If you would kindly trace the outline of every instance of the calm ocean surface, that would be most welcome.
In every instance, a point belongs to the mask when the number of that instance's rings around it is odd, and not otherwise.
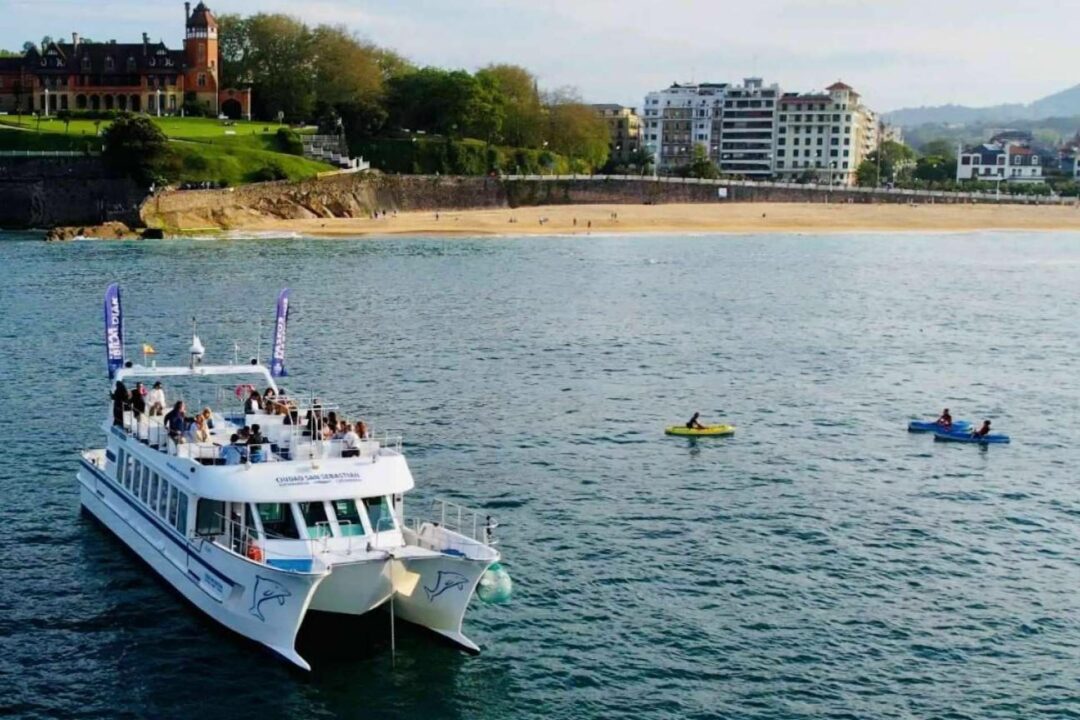
[[[13,234],[0,239],[0,426],[7,441],[0,476],[0,715],[28,718],[635,718],[1080,718],[1080,235],[929,235],[212,241],[46,244]],[[320,390],[380,427],[403,428],[418,488],[405,504],[415,514],[437,496],[494,512],[516,595],[509,606],[472,605],[464,630],[485,649],[475,658],[400,626],[395,667],[385,615],[344,632],[305,635],[315,672],[305,675],[203,619],[100,527],[78,513],[77,451],[99,446],[107,396],[100,308],[104,287],[115,279],[124,287],[129,347],[150,341],[163,362],[183,359],[195,314],[211,361],[231,360],[234,340],[253,348],[260,318],[266,347],[277,290],[293,288],[289,388]],[[910,416],[931,417],[943,407],[1013,435],[1012,446],[952,446],[903,431]],[[695,442],[661,434],[696,411],[740,427],[734,438]]]

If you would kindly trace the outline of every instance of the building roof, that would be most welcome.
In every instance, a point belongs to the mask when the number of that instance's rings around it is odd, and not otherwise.
[[[826,95],[808,95],[786,94],[780,98],[780,102],[803,103],[811,103],[828,102],[832,100],[832,98]]]
[[[18,72],[22,69],[24,62],[24,58],[16,56],[17,57],[0,57],[0,73],[11,73]]]
[[[190,17],[187,22],[187,27],[192,28],[202,28],[217,27],[218,25],[216,18],[204,2],[199,2],[192,12]]]
[[[151,43],[90,43],[82,42],[78,44],[53,42],[40,53],[35,47],[22,58],[16,59],[26,71],[37,73],[123,73],[138,72],[162,73],[179,72],[183,70],[185,59],[182,51],[168,49],[163,42]],[[107,61],[110,57],[112,62],[111,68]]]
[[[617,112],[623,109],[623,106],[618,104],[606,103],[597,103],[590,106],[599,111],[604,111]]]
[[[841,81],[836,82],[825,89],[831,92],[844,91],[851,91],[854,89],[852,87]]]

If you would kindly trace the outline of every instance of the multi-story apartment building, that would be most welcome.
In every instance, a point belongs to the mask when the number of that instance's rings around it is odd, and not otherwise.
[[[877,116],[861,102],[860,95],[845,83],[835,83],[824,92],[807,94],[783,93],[776,84],[766,86],[760,78],[747,78],[742,85],[710,83],[694,85],[674,85],[646,96],[642,131],[644,148],[653,156],[659,173],[671,172],[692,162],[695,144],[705,147],[709,157],[724,174],[754,178],[812,179],[818,182],[846,185],[854,184],[858,166],[877,146],[880,134]]]
[[[859,94],[846,84],[837,81],[822,93],[800,94],[785,94],[780,98],[777,120],[774,173],[780,179],[811,179],[817,182],[841,185],[855,185],[857,167],[878,145],[879,125],[876,115],[862,104]]]
[[[635,108],[622,106],[617,104],[593,104],[593,108],[605,121],[608,127],[610,137],[609,150],[609,159],[616,164],[626,164],[632,161],[641,147],[641,120],[637,113]]]

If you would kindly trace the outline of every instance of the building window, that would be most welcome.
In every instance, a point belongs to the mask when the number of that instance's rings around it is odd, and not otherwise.
[[[784,161],[778,161],[776,164],[777,169],[784,169],[785,165]]]
[[[206,75],[203,73],[199,73],[197,77],[197,87],[206,87]]]
[[[838,157],[840,152],[836,149],[832,149],[831,151],[830,149],[830,157]]]
[[[114,59],[110,56],[105,57],[105,71],[113,71],[115,68],[115,64]]]

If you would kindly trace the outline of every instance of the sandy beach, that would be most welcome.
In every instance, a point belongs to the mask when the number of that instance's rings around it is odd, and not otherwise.
[[[313,236],[410,235],[531,235],[635,233],[818,233],[874,231],[955,232],[986,230],[1080,230],[1080,207],[1000,205],[938,205],[736,203],[721,205],[566,205],[466,211],[403,213],[376,218],[287,219],[231,214],[223,229],[235,231],[299,233]],[[206,230],[193,224],[181,223],[182,231]]]

